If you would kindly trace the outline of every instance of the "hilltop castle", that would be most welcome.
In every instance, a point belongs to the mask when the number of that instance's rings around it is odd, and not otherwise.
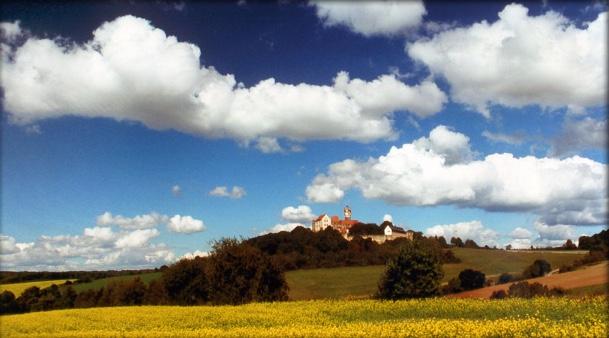
[[[312,221],[312,231],[318,232],[330,227],[342,234],[347,240],[351,240],[353,237],[349,232],[354,225],[362,222],[352,219],[352,210],[348,205],[343,208],[344,219],[340,220],[339,216],[330,216],[327,214],[323,214]],[[411,230],[405,230],[388,222],[384,222],[381,226],[382,233],[373,232],[375,233],[359,234],[363,238],[369,238],[376,242],[380,243],[402,237],[412,240],[414,236],[414,232]]]

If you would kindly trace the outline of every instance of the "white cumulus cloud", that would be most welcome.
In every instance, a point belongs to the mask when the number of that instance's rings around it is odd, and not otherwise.
[[[134,217],[125,217],[121,215],[114,215],[108,211],[97,217],[97,222],[95,223],[99,226],[108,226],[115,225],[125,229],[139,229],[152,228],[167,221],[167,216],[163,215],[153,212],[149,214],[138,215]]]
[[[364,1],[360,2],[338,1],[314,1],[310,4],[315,6],[317,15],[325,26],[344,26],[357,33],[367,36],[383,35],[390,36],[405,32],[420,25],[423,17],[426,13],[425,7],[422,1]]]
[[[326,173],[317,175],[306,189],[307,198],[314,202],[337,202],[348,189],[358,189],[365,198],[383,200],[394,205],[415,205],[419,206],[448,205],[479,208],[489,211],[503,211],[532,212],[541,216],[540,221],[550,224],[606,224],[607,220],[607,165],[578,156],[563,159],[551,158],[540,158],[531,156],[517,157],[509,153],[490,154],[479,160],[469,160],[467,156],[454,156],[454,154],[467,154],[470,146],[455,142],[454,148],[438,148],[434,151],[433,140],[429,136],[398,147],[392,147],[386,155],[364,161],[349,159],[331,164]]]
[[[346,72],[340,72],[332,85],[292,84],[279,83],[273,78],[265,79],[250,87],[246,87],[231,74],[221,74],[212,67],[200,65],[201,49],[194,44],[183,42],[152,25],[148,20],[128,15],[103,24],[93,32],[93,39],[84,43],[62,43],[57,40],[32,36],[20,43],[8,41],[3,45],[1,81],[4,94],[4,107],[12,123],[27,125],[40,120],[63,116],[102,117],[123,121],[136,121],[156,130],[172,129],[191,134],[214,138],[231,138],[242,144],[256,143],[261,151],[274,152],[280,145],[274,141],[281,138],[297,141],[335,139],[365,142],[395,137],[397,133],[393,128],[393,112],[406,111],[422,117],[440,112],[447,96],[429,79],[415,86],[406,85],[393,75],[383,75],[371,81],[350,78]]]
[[[234,199],[239,199],[245,196],[246,195],[246,191],[243,187],[237,186],[233,186],[231,191],[225,186],[217,186],[209,192],[209,195],[219,197],[228,197]]]
[[[421,39],[406,46],[407,53],[413,59],[426,65],[432,73],[443,77],[450,83],[452,100],[470,106],[486,116],[490,116],[489,105],[496,104],[512,107],[522,107],[528,105],[538,105],[551,108],[566,107],[574,109],[604,105],[607,97],[606,66],[607,12],[600,13],[594,21],[587,23],[581,28],[561,14],[551,11],[538,16],[530,16],[526,7],[519,4],[509,4],[498,15],[499,19],[492,23],[482,21],[467,27],[459,27],[440,32],[430,39]]]
[[[284,220],[292,222],[305,223],[309,223],[316,217],[313,213],[310,207],[306,205],[300,205],[296,207],[290,206],[282,209],[281,216]]]
[[[517,227],[509,233],[509,236],[514,239],[531,239],[533,235],[533,233],[527,229],[521,227]]]
[[[383,222],[387,221],[389,222],[393,222],[393,218],[392,215],[388,214],[385,214],[383,218]]]
[[[156,229],[138,229],[128,233],[121,237],[116,241],[116,247],[121,248],[140,247],[148,243],[152,238],[156,237],[161,233]]]
[[[204,231],[205,227],[203,221],[194,218],[190,216],[175,215],[170,218],[167,225],[168,229],[174,232],[183,233],[191,233]]]
[[[478,245],[482,246],[486,245],[491,246],[497,245],[497,239],[499,238],[499,234],[495,231],[489,228],[486,228],[478,219],[473,221],[456,223],[454,224],[436,225],[426,229],[425,234],[427,236],[443,236],[448,242],[453,237],[459,237],[465,242],[466,239],[474,240]]]

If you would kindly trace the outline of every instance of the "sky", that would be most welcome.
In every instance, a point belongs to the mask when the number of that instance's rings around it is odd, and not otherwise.
[[[354,219],[373,224],[389,218],[393,223],[432,236],[471,238],[482,245],[523,247],[557,245],[602,231],[607,225],[607,2],[599,2],[379,2],[233,2],[42,2],[1,4],[2,96],[0,269],[7,270],[94,270],[156,267],[209,251],[213,241],[225,237],[246,238],[309,224],[319,214],[342,215],[342,207],[350,205]]]

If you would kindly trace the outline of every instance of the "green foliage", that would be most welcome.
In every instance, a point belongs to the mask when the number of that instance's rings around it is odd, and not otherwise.
[[[536,282],[534,283],[529,283],[526,281],[522,281],[510,285],[507,293],[509,297],[532,298],[538,296],[562,296],[566,294],[565,290],[561,288],[549,288],[545,285]]]
[[[287,300],[288,287],[282,271],[274,265],[270,258],[253,246],[246,243],[241,243],[233,239],[224,239],[213,244],[213,250],[209,258],[209,271],[210,301],[215,304],[240,304],[255,301],[268,301]],[[334,236],[330,233],[326,238],[328,242],[332,242]]]
[[[539,260],[535,260],[533,264],[525,269],[523,273],[523,277],[529,279],[527,278],[532,278],[541,277],[550,272],[551,271],[551,267],[550,263],[545,260],[541,259],[537,259]]]
[[[386,270],[379,283],[378,294],[378,298],[394,300],[408,298],[420,298],[433,296],[438,294],[440,282],[443,276],[443,272],[437,255],[429,251],[426,247],[422,247],[417,241],[402,248],[398,256],[391,260],[387,263]]]
[[[479,271],[471,269],[465,269],[459,273],[459,277],[460,285],[463,290],[470,290],[479,288],[483,287],[486,281],[485,274]]]

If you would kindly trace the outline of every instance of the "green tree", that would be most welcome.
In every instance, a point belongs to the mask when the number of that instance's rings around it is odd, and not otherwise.
[[[224,239],[214,243],[212,252],[209,258],[209,271],[210,299],[213,304],[240,304],[255,301],[270,301],[287,300],[288,287],[283,273],[278,267],[274,265],[270,258],[255,247],[244,242],[240,242],[235,239]]]
[[[523,277],[526,278],[532,278],[541,277],[550,272],[551,271],[551,267],[550,263],[545,260],[541,259],[537,259],[539,260],[535,260],[533,264],[525,269],[523,273]]]
[[[386,266],[386,270],[379,283],[378,293],[378,297],[382,299],[389,299],[394,300],[408,298],[420,298],[433,296],[439,294],[439,288],[443,273],[438,256],[419,244],[418,241],[413,243],[407,243],[401,250],[397,257],[390,259]]]
[[[485,274],[479,271],[471,269],[465,269],[459,273],[460,286],[465,290],[470,290],[479,288],[483,287],[486,280],[485,278]]]

